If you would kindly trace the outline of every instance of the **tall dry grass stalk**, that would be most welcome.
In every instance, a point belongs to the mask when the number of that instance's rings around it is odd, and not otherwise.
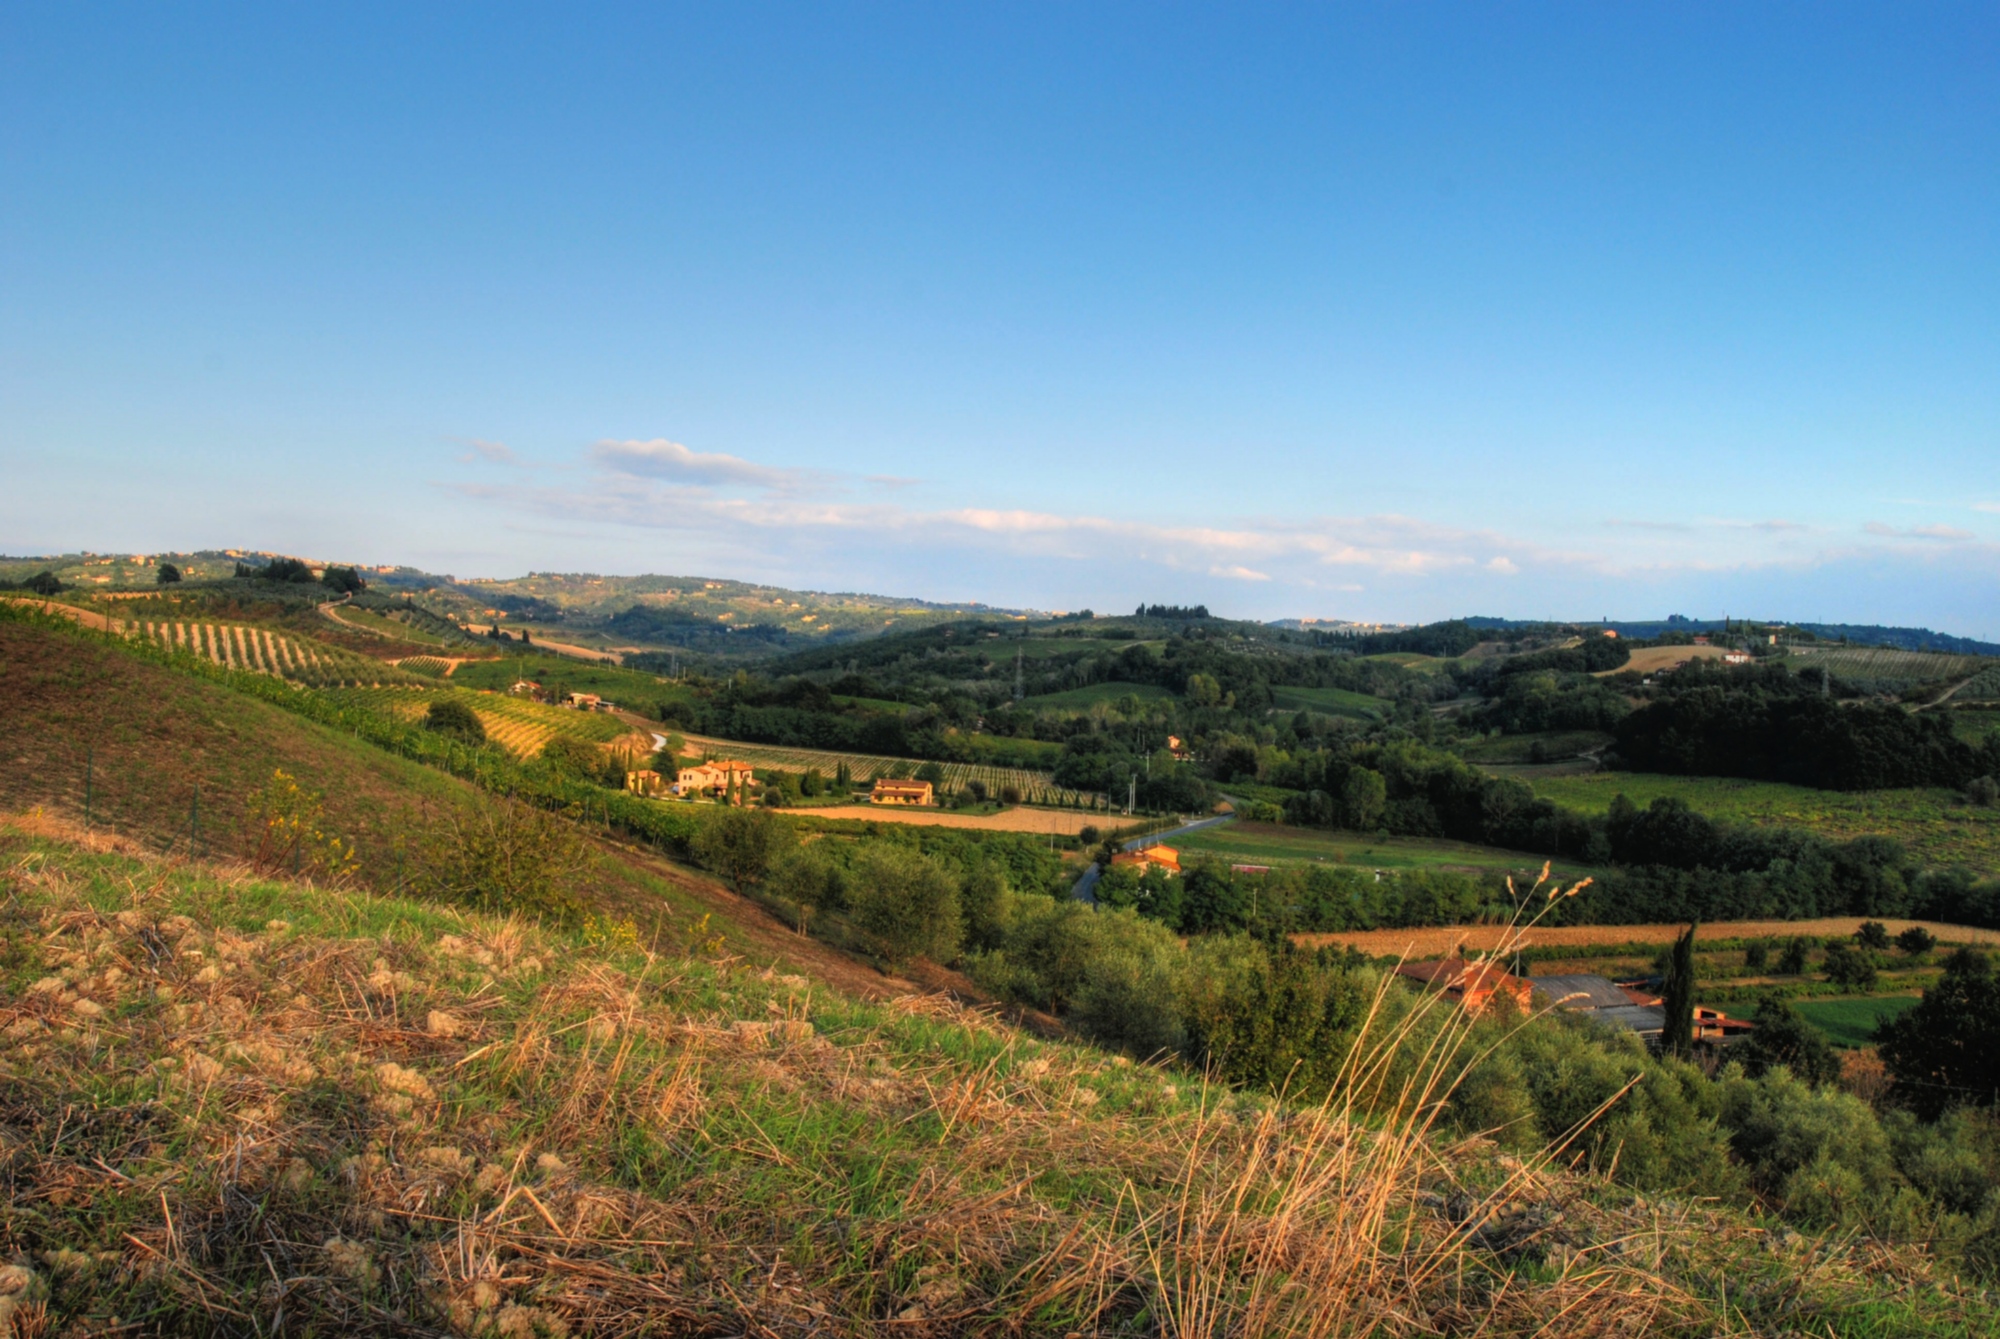
[[[1400,989],[1393,972],[1381,978],[1337,1078],[1323,1102],[1303,1109],[1281,1099],[1261,1106],[1247,1121],[1210,1090],[1182,1136],[1176,1192],[1138,1218],[1129,1231],[1141,1257],[1162,1332],[1177,1339],[1321,1339],[1363,1333],[1433,1332],[1432,1319],[1478,1275],[1484,1320],[1468,1312],[1472,1333],[1510,1307],[1507,1281],[1474,1264],[1472,1243],[1522,1196],[1582,1127],[1513,1168],[1500,1183],[1476,1195],[1458,1194],[1449,1213],[1431,1186],[1458,1184],[1454,1169],[1440,1156],[1437,1125],[1454,1091],[1492,1049],[1471,1046],[1476,1017],[1440,991],[1427,992],[1406,1010],[1393,1009],[1389,991]],[[1618,1265],[1587,1262],[1564,1271],[1553,1292],[1572,1301],[1555,1309],[1573,1320],[1565,1333],[1641,1331],[1657,1316],[1671,1291]],[[1579,893],[1590,881],[1545,892],[1546,866],[1498,946],[1467,962],[1460,986],[1512,955],[1559,900]],[[1576,1300],[1597,1298],[1588,1326],[1574,1320]],[[1543,1285],[1536,1305],[1548,1307],[1550,1289]]]

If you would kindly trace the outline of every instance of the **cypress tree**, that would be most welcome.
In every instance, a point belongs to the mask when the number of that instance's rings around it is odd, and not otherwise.
[[[1661,1039],[1661,1054],[1687,1059],[1692,1057],[1693,1047],[1694,976],[1693,947],[1698,923],[1691,923],[1674,945],[1663,985],[1662,995],[1665,1021]]]

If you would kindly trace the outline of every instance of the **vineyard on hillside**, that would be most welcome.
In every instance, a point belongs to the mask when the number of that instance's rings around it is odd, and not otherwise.
[[[600,745],[628,738],[650,755],[653,743],[649,737],[637,736],[622,720],[607,714],[579,711],[493,693],[427,687],[419,689],[352,689],[328,694],[343,705],[360,707],[412,723],[422,719],[432,701],[449,697],[464,702],[479,717],[489,740],[521,758],[536,756],[550,739],[562,734]]]
[[[1960,678],[1978,673],[1995,663],[1982,657],[1881,647],[1791,647],[1790,656],[1807,664],[1824,666],[1843,678],[1855,678],[1928,682]]]
[[[416,682],[413,675],[365,657],[298,637],[275,633],[261,627],[240,624],[142,621],[124,625],[128,631],[170,649],[183,651],[227,667],[268,674],[311,687],[333,688],[367,685],[395,685]]]
[[[816,768],[823,777],[832,779],[843,762],[856,782],[868,782],[884,776],[909,777],[925,763],[913,759],[739,742],[695,735],[686,735],[686,753],[721,758],[734,758],[759,766],[799,772]],[[1094,807],[1100,796],[1059,788],[1047,772],[976,764],[940,762],[947,790],[961,789],[974,779],[983,782],[995,795],[1004,787],[1016,787],[1028,803]]]

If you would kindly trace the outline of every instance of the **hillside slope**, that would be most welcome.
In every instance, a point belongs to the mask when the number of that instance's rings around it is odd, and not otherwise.
[[[35,821],[0,823],[0,1160],[10,1210],[0,1227],[0,1310],[29,1335],[111,1328],[218,1333],[1056,1335],[1658,1334],[1811,1332],[1860,1335],[1992,1333],[1987,1311],[1929,1279],[1915,1257],[1800,1238],[1694,1204],[1644,1201],[1496,1158],[1478,1144],[1433,1150],[1410,1121],[1375,1126],[1206,1092],[1183,1076],[1032,1039],[926,996],[870,1005],[691,940],[649,952],[619,934],[570,936],[394,899],[291,886],[147,855]]]
[[[0,623],[0,812],[46,808],[66,821],[81,822],[88,798],[93,831],[125,837],[156,853],[240,860],[256,847],[255,797],[281,771],[324,799],[323,828],[353,843],[357,870],[346,883],[391,892],[412,876],[426,830],[450,815],[493,816],[500,803],[473,785],[214,683],[124,654],[116,646],[21,623]],[[705,934],[744,954],[871,996],[915,989],[911,980],[879,971],[815,940],[798,936],[759,905],[704,875],[581,824],[585,868],[572,887],[588,912],[607,922],[627,922],[671,941],[707,916]]]

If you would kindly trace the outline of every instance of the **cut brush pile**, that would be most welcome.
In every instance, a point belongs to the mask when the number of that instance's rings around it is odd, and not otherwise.
[[[9,1209],[0,1232],[0,1311],[18,1333],[55,1335],[111,1327],[220,1333],[1035,1335],[1227,1336],[1978,1332],[1985,1309],[1929,1278],[1918,1259],[1781,1234],[1698,1204],[1650,1203],[1470,1145],[1434,1145],[1428,1123],[1450,1065],[1388,1063],[1389,1034],[1358,1046],[1340,1105],[1304,1110],[1212,1090],[1186,1075],[1041,1042],[931,996],[867,1005],[744,961],[712,957],[715,940],[646,945],[629,933],[564,936],[409,902],[255,880],[238,871],[166,863],[25,820],[0,827],[0,1170]]]

